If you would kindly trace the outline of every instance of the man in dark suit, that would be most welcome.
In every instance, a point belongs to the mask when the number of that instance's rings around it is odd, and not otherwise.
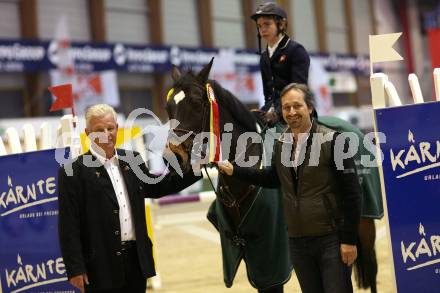
[[[73,174],[67,174],[65,168],[61,167],[59,171],[59,240],[69,282],[83,292],[117,292],[144,293],[146,289],[146,279],[155,275],[155,267],[152,252],[152,241],[148,238],[144,206],[144,197],[155,198],[179,191],[201,178],[191,173],[182,178],[172,171],[154,184],[150,179],[157,179],[148,170],[139,154],[115,148],[117,129],[116,114],[113,108],[102,103],[91,107],[86,114],[86,133],[92,141],[90,151],[78,158],[72,165]],[[149,177],[150,181],[139,179]]]

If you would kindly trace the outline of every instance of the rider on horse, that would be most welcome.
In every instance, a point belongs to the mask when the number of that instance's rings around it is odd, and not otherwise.
[[[261,37],[267,45],[266,50],[261,53],[260,62],[260,67],[262,78],[265,102],[260,111],[267,112],[266,119],[275,122],[281,116],[280,105],[280,93],[285,86],[291,83],[296,83],[307,84],[310,62],[310,58],[308,53],[303,46],[289,37],[286,32],[287,28],[287,14],[283,8],[273,2],[269,2],[260,5],[251,17],[256,23],[258,33],[259,47],[261,52]]]

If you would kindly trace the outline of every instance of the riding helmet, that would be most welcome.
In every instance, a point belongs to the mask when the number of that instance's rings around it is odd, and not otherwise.
[[[267,3],[260,4],[257,9],[256,12],[250,17],[255,21],[257,21],[258,17],[263,16],[277,16],[283,19],[287,19],[287,14],[283,8],[282,8],[277,4],[273,2],[265,2]]]

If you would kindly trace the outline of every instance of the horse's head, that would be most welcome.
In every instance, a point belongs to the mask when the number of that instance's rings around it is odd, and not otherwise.
[[[177,67],[173,67],[172,76],[174,83],[167,96],[166,109],[171,123],[167,146],[167,151],[171,151],[176,155],[183,170],[188,170],[190,167],[190,157],[193,146],[195,136],[200,133],[205,131],[209,131],[209,103],[206,92],[206,85],[213,62],[213,57],[210,62],[197,74],[191,71],[181,73]]]

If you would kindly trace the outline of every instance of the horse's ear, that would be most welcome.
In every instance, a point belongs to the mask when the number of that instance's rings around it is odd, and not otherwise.
[[[177,66],[173,66],[172,72],[171,76],[172,76],[173,81],[176,81],[180,79],[181,75],[181,73],[178,67]]]
[[[197,76],[197,77],[203,84],[207,82],[208,80],[209,75],[212,65],[213,65],[214,57],[212,57],[211,61],[201,70]]]

